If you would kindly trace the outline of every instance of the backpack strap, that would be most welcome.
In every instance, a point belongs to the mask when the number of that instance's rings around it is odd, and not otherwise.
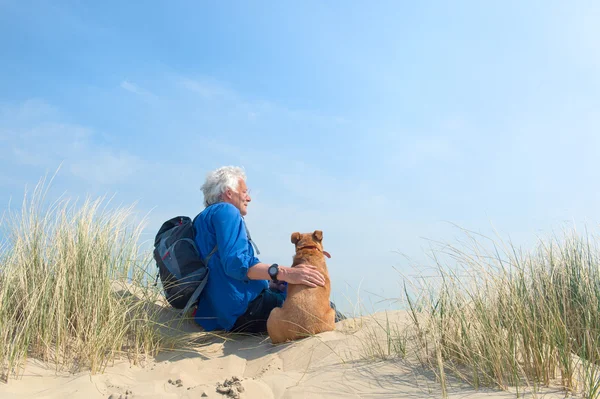
[[[208,256],[204,259],[204,263],[206,267],[207,273],[206,275],[200,284],[196,289],[188,301],[184,309],[180,312],[180,316],[185,316],[189,310],[198,299],[200,295],[208,281],[210,269],[208,267],[208,263],[213,254],[217,251],[217,244],[215,246]]]
[[[250,232],[248,228],[247,227],[245,220],[244,221],[244,225],[247,236],[249,241],[253,247],[256,253],[256,255],[260,255],[260,251],[254,241],[252,240]]]
[[[209,254],[204,260],[204,264],[208,267],[208,263],[213,254],[218,250],[218,246],[216,244],[215,246],[211,252]]]

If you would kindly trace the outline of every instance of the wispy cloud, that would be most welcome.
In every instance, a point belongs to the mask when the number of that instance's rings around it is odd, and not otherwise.
[[[239,92],[226,83],[209,77],[194,78],[186,76],[174,76],[175,86],[197,95],[200,100],[207,101],[217,101],[222,105],[221,112],[229,110],[236,112],[248,121],[267,120],[271,121],[275,120],[284,121],[288,123],[317,125],[344,126],[352,122],[346,117],[325,114],[317,109],[304,109],[292,108],[268,99],[260,98],[250,98]]]
[[[129,80],[125,80],[121,82],[120,87],[125,90],[141,97],[147,101],[154,101],[158,99],[156,95],[149,91],[141,88],[135,84],[128,81]]]
[[[175,80],[177,85],[187,90],[194,92],[207,99],[213,99],[218,97],[233,100],[241,100],[238,94],[233,90],[226,88],[223,84],[211,79],[193,79],[186,77],[177,77]]]
[[[36,122],[42,121],[50,117],[55,117],[59,115],[59,113],[57,109],[41,99],[36,98],[32,98],[26,100],[19,104],[9,103],[0,104],[0,126],[6,129],[8,126],[24,124],[30,124]]]
[[[39,168],[41,173],[57,168],[61,163],[65,163],[65,169],[71,171],[72,175],[95,184],[113,184],[121,181],[142,166],[142,162],[134,155],[108,148],[96,142],[96,132],[91,128],[76,124],[63,122],[60,114],[54,107],[40,100],[29,100],[17,106],[0,106],[0,113],[3,117],[0,122],[0,134],[3,144],[0,148],[0,163],[4,164],[2,169],[3,173],[10,173],[10,165],[18,165]]]
[[[124,152],[116,152],[109,149],[101,149],[103,150],[91,152],[90,157],[80,158],[71,162],[69,169],[74,176],[77,176],[85,180],[90,180],[105,185],[122,183],[127,182],[136,174],[145,168],[146,162],[137,156]]]

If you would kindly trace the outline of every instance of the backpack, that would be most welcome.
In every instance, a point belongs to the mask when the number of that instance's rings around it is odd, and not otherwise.
[[[178,216],[163,223],[155,238],[153,255],[159,271],[157,278],[161,279],[165,296],[170,305],[177,309],[182,309],[181,315],[185,315],[198,299],[208,280],[209,270],[207,266],[210,258],[217,250],[216,245],[205,259],[202,259],[195,242],[195,231],[193,222],[188,216]]]

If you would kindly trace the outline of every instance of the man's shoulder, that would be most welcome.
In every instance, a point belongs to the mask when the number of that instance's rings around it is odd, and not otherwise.
[[[219,219],[241,219],[241,215],[238,209],[234,205],[224,202],[211,205],[205,209],[202,213],[206,213],[206,216],[215,217]]]

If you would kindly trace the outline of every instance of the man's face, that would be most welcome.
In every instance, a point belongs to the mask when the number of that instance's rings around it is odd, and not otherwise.
[[[225,192],[225,201],[230,203],[240,210],[241,216],[245,216],[247,213],[247,208],[248,204],[251,200],[248,189],[244,180],[243,179],[239,179],[237,192],[229,189]]]

